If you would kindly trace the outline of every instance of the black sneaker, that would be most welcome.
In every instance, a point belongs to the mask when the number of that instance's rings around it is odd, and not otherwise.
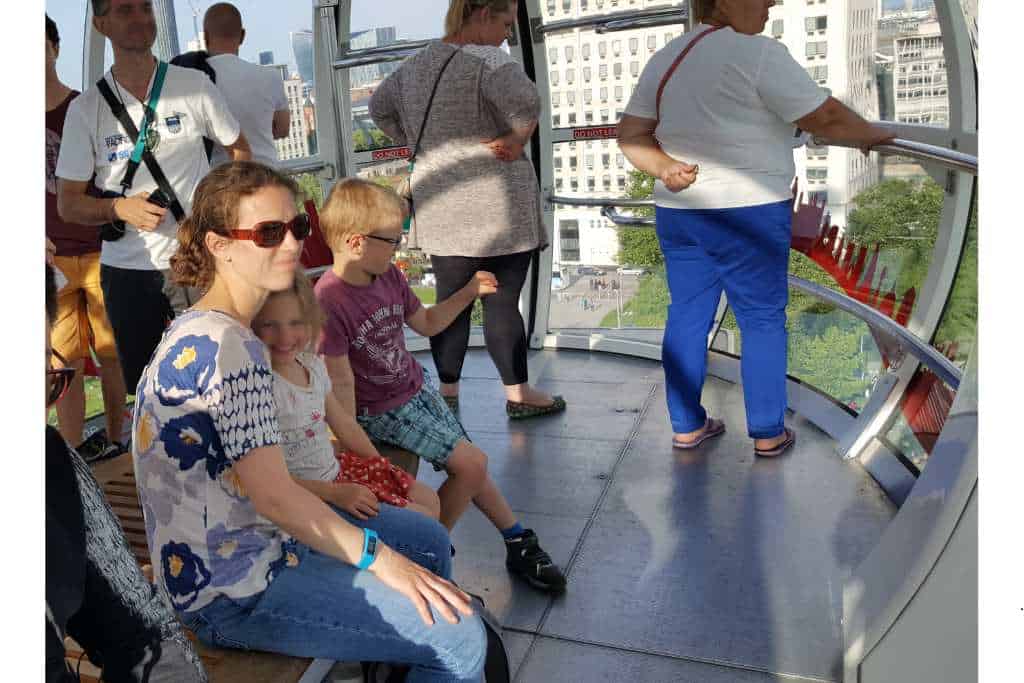
[[[530,529],[526,529],[522,535],[505,540],[507,551],[506,567],[513,573],[519,576],[536,588],[556,594],[565,592],[566,580],[558,566],[553,563],[549,555],[540,547],[536,534]]]

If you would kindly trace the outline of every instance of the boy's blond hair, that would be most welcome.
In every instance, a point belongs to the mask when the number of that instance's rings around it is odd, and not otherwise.
[[[350,235],[369,232],[382,226],[402,223],[407,215],[406,203],[398,194],[389,188],[358,178],[346,178],[335,184],[319,212],[320,226],[328,247],[334,252],[341,251]]]
[[[276,297],[287,295],[293,296],[298,300],[301,315],[309,330],[310,336],[306,351],[314,352],[318,344],[321,331],[325,317],[318,303],[311,283],[300,267],[296,272],[292,286],[283,290],[270,292],[264,305]],[[259,318],[258,313],[253,320],[254,325]]]

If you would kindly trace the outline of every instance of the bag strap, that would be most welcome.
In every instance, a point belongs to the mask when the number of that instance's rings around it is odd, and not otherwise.
[[[428,122],[433,101],[442,77],[449,64],[459,51],[457,47],[448,57],[444,63],[434,85],[428,100],[426,109],[421,127],[418,134],[416,142],[411,152],[409,159],[409,164],[412,165],[419,152],[425,129]]]
[[[185,217],[185,213],[172,187],[146,143],[146,137],[140,134],[122,102],[114,94],[104,76],[97,82],[97,86],[114,115],[125,129],[135,145],[121,182],[122,194],[126,196],[134,182],[134,177],[141,162],[145,163],[153,178],[161,190],[170,200],[170,208],[176,220],[180,223]],[[162,89],[167,69],[167,63],[159,61],[151,94],[144,106],[143,130],[148,130],[156,114],[156,108]]]
[[[709,34],[726,27],[724,25],[713,27],[705,30],[691,40],[679,56],[673,62],[662,78],[657,89],[656,102],[656,119],[660,121],[660,106],[663,92],[669,80],[680,64],[690,51],[701,39]]]

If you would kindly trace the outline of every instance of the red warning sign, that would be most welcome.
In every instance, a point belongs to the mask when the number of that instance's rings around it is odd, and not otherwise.
[[[617,137],[617,128],[614,126],[597,126],[593,127],[576,128],[572,129],[572,136],[574,140],[585,139],[613,139]]]
[[[410,149],[407,147],[392,147],[373,151],[371,157],[373,161],[379,161],[397,159],[408,158],[410,155]]]

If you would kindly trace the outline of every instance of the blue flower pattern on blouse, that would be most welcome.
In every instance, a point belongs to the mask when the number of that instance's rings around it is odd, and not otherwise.
[[[135,471],[151,555],[161,563],[156,578],[176,609],[190,612],[205,606],[221,595],[238,600],[261,593],[280,570],[299,562],[290,537],[256,512],[232,466],[253,449],[281,443],[273,395],[273,377],[265,347],[246,327],[218,312],[191,312],[177,318],[168,329],[139,382],[133,429],[133,450]]]

